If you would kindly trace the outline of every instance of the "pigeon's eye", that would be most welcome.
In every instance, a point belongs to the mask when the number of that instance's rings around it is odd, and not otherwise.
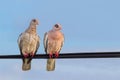
[[[55,24],[55,27],[58,28],[59,27],[58,24]]]
[[[33,18],[33,22],[36,22],[35,18],[34,20]]]

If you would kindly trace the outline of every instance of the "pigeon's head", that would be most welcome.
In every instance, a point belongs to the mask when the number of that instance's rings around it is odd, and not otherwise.
[[[55,30],[61,30],[62,28],[60,24],[55,24],[53,28]]]
[[[36,19],[32,19],[31,23],[29,24],[34,25],[36,26],[39,25],[39,21]]]

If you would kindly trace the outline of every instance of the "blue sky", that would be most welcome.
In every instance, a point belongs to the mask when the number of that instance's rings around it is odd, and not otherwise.
[[[29,25],[30,20],[34,18],[40,19],[39,20],[40,24],[37,29],[37,31],[40,36],[41,40],[41,44],[38,53],[44,53],[43,42],[43,36],[46,31],[50,30],[55,23],[59,23],[61,24],[63,28],[62,32],[64,33],[65,37],[65,43],[63,47],[61,52],[83,52],[104,51],[120,51],[120,36],[119,38],[120,30],[119,32],[120,26],[120,9],[119,11],[120,5],[119,6],[120,1],[118,0],[58,0],[43,0],[45,1],[37,0],[4,0],[0,1],[0,37],[1,35],[0,42],[0,55],[4,54],[5,55],[15,54],[19,54],[19,51],[17,43],[17,39],[20,33],[24,31]],[[71,59],[67,60],[61,59],[62,60],[57,60],[56,65],[56,70],[53,72],[47,72],[46,69],[46,60],[33,60],[32,63],[32,69],[29,71],[25,72],[21,70],[22,60],[18,59],[20,60],[0,60],[0,79],[3,80],[33,80],[37,79],[46,80],[97,80],[120,80],[120,59],[77,59],[73,60]]]

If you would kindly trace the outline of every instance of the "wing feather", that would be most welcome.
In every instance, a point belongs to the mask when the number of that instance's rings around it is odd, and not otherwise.
[[[57,52],[60,52],[64,44],[64,38],[65,40],[64,35],[63,33],[63,37],[61,43],[60,50]]]
[[[22,55],[22,45],[21,44],[23,40],[22,41],[22,37],[23,33],[22,32],[19,36],[18,40],[17,40],[20,52]]]
[[[48,39],[48,35],[47,31],[44,35],[44,47],[46,54],[47,52],[47,47]]]
[[[37,44],[35,52],[35,55],[40,45],[40,38],[37,34],[38,39],[37,37]]]

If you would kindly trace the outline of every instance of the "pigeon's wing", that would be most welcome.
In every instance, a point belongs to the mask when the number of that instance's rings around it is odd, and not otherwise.
[[[61,48],[63,47],[65,38],[64,37],[64,33],[63,36],[61,40],[61,44],[59,52],[60,52]]]
[[[17,41],[19,48],[20,46],[20,44],[22,33],[21,33],[18,38]]]
[[[21,33],[18,38],[18,40],[17,40],[20,52],[22,55],[22,44],[21,44],[23,40],[22,39],[23,33]]]
[[[44,48],[46,53],[47,53],[47,49],[48,41],[48,35],[47,31],[44,35]]]
[[[37,34],[37,38],[36,43],[37,43],[35,53],[35,55],[40,45],[40,38]]]

